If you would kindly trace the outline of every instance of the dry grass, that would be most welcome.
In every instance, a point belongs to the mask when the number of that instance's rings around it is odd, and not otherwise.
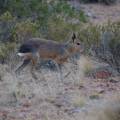
[[[81,57],[78,63],[80,67],[81,73],[81,77],[82,75],[84,79],[85,76],[83,76],[87,74],[93,69],[94,65],[93,67],[93,62],[91,58],[87,56],[81,56]]]
[[[20,75],[16,76],[13,69],[11,71],[10,68],[10,64],[9,66],[1,65],[0,68],[0,74],[1,78],[0,85],[0,120],[4,118],[7,120],[12,120],[13,117],[16,120],[52,120],[108,120],[119,120],[120,114],[119,116],[120,110],[120,99],[119,94],[118,94],[114,96],[113,94],[118,92],[116,91],[107,91],[101,95],[98,99],[90,99],[90,96],[93,95],[98,88],[99,83],[89,79],[86,79],[84,76],[86,69],[88,70],[88,67],[84,68],[90,64],[90,70],[92,67],[92,61],[89,57],[81,56],[81,58],[78,62],[77,68],[74,64],[70,63],[65,64],[65,65],[67,69],[63,69],[63,74],[65,75],[70,70],[70,74],[64,79],[63,84],[59,79],[59,73],[48,69],[42,69],[42,73],[38,72],[40,71],[35,71],[39,79],[36,81],[32,78],[30,73],[29,72],[29,66],[23,70]],[[16,63],[18,62],[14,62],[12,63]],[[96,94],[99,95],[99,93]]]

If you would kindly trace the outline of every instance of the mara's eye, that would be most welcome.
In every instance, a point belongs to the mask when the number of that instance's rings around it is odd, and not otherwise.
[[[77,45],[80,45],[80,43],[77,43]]]

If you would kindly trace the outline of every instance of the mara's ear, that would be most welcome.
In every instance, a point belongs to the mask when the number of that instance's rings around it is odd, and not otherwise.
[[[76,38],[76,34],[74,33],[73,32],[72,39],[73,43],[74,43]]]

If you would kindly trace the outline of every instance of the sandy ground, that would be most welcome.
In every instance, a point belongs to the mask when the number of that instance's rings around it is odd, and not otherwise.
[[[109,6],[102,4],[81,4],[77,1],[79,0],[73,0],[75,1],[71,1],[71,5],[75,7],[77,9],[82,9],[88,17],[91,23],[96,24],[102,24],[107,22],[108,21],[114,21],[112,22],[120,21],[120,1],[117,3]]]
[[[112,22],[120,21],[120,3],[118,3],[118,4],[110,6],[107,6],[99,4],[94,5],[92,4],[86,5],[85,4],[84,9],[88,15],[91,22],[96,24],[100,24],[105,23],[108,21],[114,21]]]
[[[56,70],[52,71],[49,69],[41,68],[41,74],[37,69],[36,74],[39,80],[35,80],[31,75],[29,71],[29,66],[24,69],[20,74],[16,76],[13,69],[11,69],[11,65],[1,65],[0,68],[0,120],[99,120],[101,117],[101,120],[119,120],[120,114],[118,115],[120,108],[119,104],[120,104],[120,77],[114,77],[106,79],[95,79],[88,77],[84,76],[85,69],[84,69],[86,65],[91,64],[92,66],[96,66],[96,62],[88,57],[82,56],[81,55],[81,59],[77,61],[77,66],[71,63],[65,64],[65,68],[62,69],[64,77],[69,71],[71,73],[63,79],[62,83],[59,76],[60,74]],[[14,64],[15,62],[11,63]]]

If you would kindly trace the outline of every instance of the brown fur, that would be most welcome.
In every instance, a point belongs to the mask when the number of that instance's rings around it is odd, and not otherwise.
[[[26,42],[21,45],[21,46],[25,45],[23,46],[30,46],[32,50],[31,51],[33,52],[26,52],[24,56],[24,61],[30,59],[32,61],[32,65],[35,66],[37,63],[38,59],[52,60],[58,64],[62,64],[66,62],[68,62],[68,58],[72,57],[70,56],[78,52],[81,52],[82,49],[80,44],[79,41],[75,41],[76,39],[75,33],[74,35],[73,33],[72,42],[73,43],[60,43],[50,40],[42,40],[39,38],[33,38]],[[24,63],[23,61],[23,63],[22,66]]]

